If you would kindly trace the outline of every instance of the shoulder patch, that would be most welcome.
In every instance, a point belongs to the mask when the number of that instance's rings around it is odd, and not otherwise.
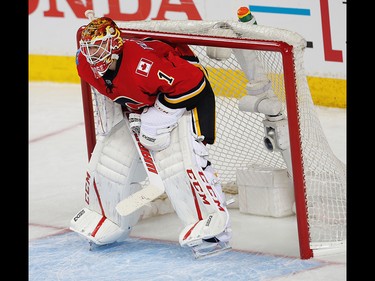
[[[153,62],[147,59],[143,58],[141,58],[138,64],[136,71],[136,73],[142,76],[147,77],[153,64]]]

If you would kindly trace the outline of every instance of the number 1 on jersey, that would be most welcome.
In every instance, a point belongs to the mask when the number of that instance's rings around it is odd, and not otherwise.
[[[173,85],[172,84],[174,80],[174,78],[167,75],[161,71],[159,69],[158,74],[159,79],[164,80],[166,80],[169,85]]]

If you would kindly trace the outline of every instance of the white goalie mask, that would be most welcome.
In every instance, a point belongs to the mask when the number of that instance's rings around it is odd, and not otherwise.
[[[121,32],[115,22],[109,18],[105,17],[93,19],[84,29],[81,34],[80,47],[81,52],[85,56],[87,61],[90,65],[96,79],[102,77],[107,70],[114,59],[118,59],[118,55],[121,51],[123,47],[123,40],[121,37]]]

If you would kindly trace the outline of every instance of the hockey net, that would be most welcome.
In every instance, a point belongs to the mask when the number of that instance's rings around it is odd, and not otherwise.
[[[234,21],[224,21],[235,33],[217,36],[209,35],[219,22],[209,21],[129,21],[121,27],[124,37],[152,37],[156,39],[189,44],[199,58],[201,63],[209,71],[209,78],[215,92],[217,103],[216,143],[209,147],[210,158],[221,179],[224,192],[230,196],[238,196],[238,188],[236,184],[236,171],[253,166],[286,169],[286,164],[280,153],[266,149],[264,143],[264,114],[245,112],[238,110],[238,99],[246,94],[245,86],[248,80],[234,55],[225,60],[210,59],[206,54],[207,46],[231,48],[256,51],[264,69],[272,83],[272,89],[283,104],[288,123],[292,168],[295,205],[301,259],[313,257],[316,249],[340,247],[346,240],[346,166],[333,153],[324,134],[312,100],[304,70],[303,57],[306,41],[296,33],[287,30],[257,25],[250,25]],[[99,94],[86,83],[81,82],[82,89],[87,141],[88,155],[93,151],[97,137],[110,129],[112,125],[106,123],[107,116],[114,114],[105,108],[109,102],[105,97]],[[158,198],[158,205],[152,215],[168,212],[167,202],[168,197]],[[78,41],[81,28],[77,33]]]

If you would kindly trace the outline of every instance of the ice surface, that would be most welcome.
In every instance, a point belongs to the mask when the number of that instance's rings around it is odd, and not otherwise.
[[[245,215],[234,209],[229,210],[232,218],[233,238],[231,242],[233,250],[218,256],[195,261],[189,249],[182,248],[177,244],[178,234],[182,226],[174,213],[142,220],[134,229],[131,238],[123,243],[89,250],[89,244],[76,234],[69,231],[69,221],[83,205],[85,171],[88,158],[86,147],[80,84],[29,83],[29,280],[127,280],[131,281],[144,280],[213,280],[238,281],[242,280],[339,281],[346,281],[346,251],[307,260],[300,260],[295,217],[275,218]],[[346,109],[318,107],[317,110],[329,143],[333,151],[340,160],[346,163]]]

